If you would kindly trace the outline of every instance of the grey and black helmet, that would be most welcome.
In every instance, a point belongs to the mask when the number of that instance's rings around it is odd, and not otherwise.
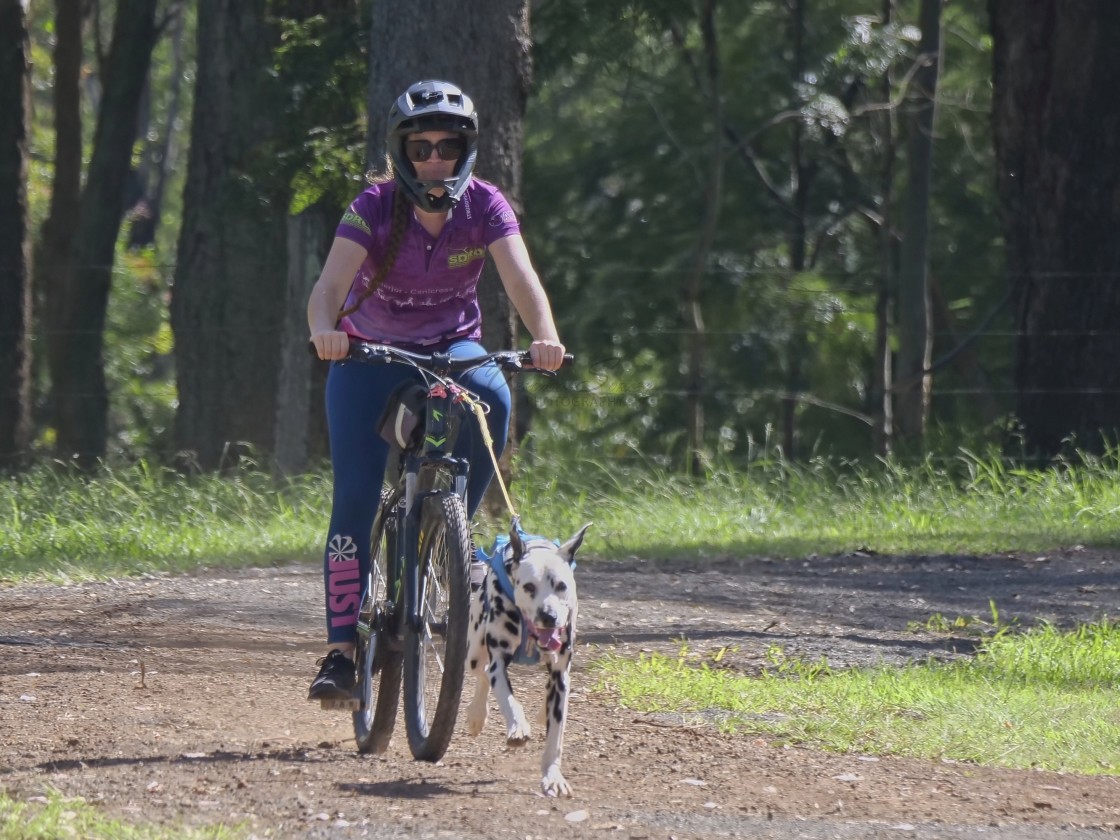
[[[456,85],[443,81],[428,80],[414,83],[396,99],[388,114],[386,143],[397,183],[411,201],[422,209],[434,212],[444,211],[458,203],[470,182],[477,155],[478,118],[472,100]],[[415,167],[405,154],[405,140],[409,134],[422,131],[447,131],[459,134],[465,140],[466,150],[457,162],[453,175],[446,180],[422,181],[417,178]],[[443,186],[445,194],[432,197],[430,190]]]

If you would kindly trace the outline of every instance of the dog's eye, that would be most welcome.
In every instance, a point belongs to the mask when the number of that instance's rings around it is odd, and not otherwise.
[[[531,597],[535,596],[537,589],[536,584],[528,583],[523,586],[523,590]]]
[[[562,582],[557,582],[554,587],[554,591],[558,593],[566,592],[567,588],[566,584]]]

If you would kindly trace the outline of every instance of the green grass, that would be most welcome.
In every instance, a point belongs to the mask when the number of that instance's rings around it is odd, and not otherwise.
[[[59,840],[64,837],[79,840],[232,840],[245,835],[239,830],[220,826],[201,829],[175,828],[150,825],[133,825],[108,818],[79,799],[68,799],[56,794],[29,802],[17,801],[0,792],[0,840]]]
[[[280,481],[261,473],[249,472],[228,477],[183,475],[142,463],[129,468],[107,471],[91,479],[42,467],[0,483],[0,579],[16,580],[25,578],[70,579],[191,570],[203,565],[234,567],[295,560],[309,560],[318,555],[325,533],[330,495],[329,479],[320,474]]]
[[[892,754],[957,760],[1019,768],[1035,768],[1091,774],[1120,774],[1120,624],[1104,622],[1063,632],[1047,625],[1021,634],[1002,632],[987,640],[974,660],[834,671],[823,662],[788,661],[779,649],[770,650],[768,667],[758,676],[746,676],[720,667],[714,657],[706,662],[683,649],[677,659],[646,654],[636,661],[609,656],[598,662],[602,689],[617,695],[624,705],[636,710],[700,715],[730,731],[761,734],[781,741],[834,751],[877,755]]]
[[[564,538],[591,520],[586,552],[607,559],[627,556],[697,558],[750,554],[794,557],[866,548],[885,553],[1041,551],[1072,545],[1120,546],[1120,469],[1115,456],[1042,470],[1014,469],[995,457],[983,458],[964,452],[945,464],[851,466],[819,461],[797,467],[780,461],[758,461],[745,470],[688,481],[645,464],[522,462],[512,493],[528,530]],[[234,567],[288,561],[318,562],[329,516],[330,478],[324,470],[287,481],[248,471],[225,477],[180,475],[142,462],[87,478],[45,467],[0,481],[0,580],[81,578],[190,570],[203,565]],[[487,539],[509,522],[481,523]]]
[[[858,467],[820,461],[798,466],[777,462],[760,462],[745,471],[719,473],[703,481],[689,481],[652,469],[586,464],[576,471],[578,486],[560,469],[537,469],[530,484],[521,488],[521,506],[534,521],[542,511],[552,511],[558,534],[567,534],[587,520],[595,521],[587,543],[608,556],[626,555],[699,557],[753,554],[788,556],[839,552],[865,547],[883,553],[990,553],[1019,550],[1041,551],[1074,544],[1120,546],[1120,467],[1114,457],[1041,470],[1015,469],[995,457],[983,458],[964,452],[941,466],[929,460],[912,467],[890,462]]]

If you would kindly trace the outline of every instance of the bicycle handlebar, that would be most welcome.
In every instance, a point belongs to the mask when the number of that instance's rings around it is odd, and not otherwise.
[[[436,373],[453,373],[478,367],[489,362],[494,362],[503,370],[513,372],[532,372],[548,376],[555,375],[555,371],[539,369],[532,366],[530,352],[526,350],[505,350],[486,353],[478,356],[452,358],[446,353],[425,354],[352,338],[349,351],[345,359],[370,364],[404,363],[419,366]],[[563,358],[563,366],[574,362],[574,354],[566,353]],[[313,343],[308,342],[308,351],[317,356],[317,352]]]

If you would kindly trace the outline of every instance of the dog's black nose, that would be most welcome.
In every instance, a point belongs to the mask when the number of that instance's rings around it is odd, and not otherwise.
[[[537,611],[535,623],[537,627],[550,629],[555,627],[557,623],[557,618],[554,612],[541,608]]]

